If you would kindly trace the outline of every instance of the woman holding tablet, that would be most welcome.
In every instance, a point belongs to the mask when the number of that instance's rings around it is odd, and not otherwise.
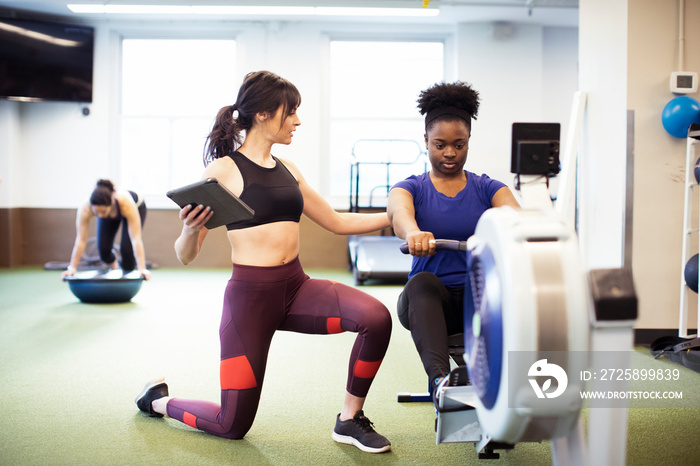
[[[299,221],[302,214],[336,235],[366,233],[389,226],[387,214],[338,213],[307,183],[295,165],[272,155],[273,144],[290,144],[300,121],[296,113],[302,99],[294,84],[270,72],[260,71],[246,75],[234,104],[221,109],[208,138],[204,156],[205,168],[203,178],[215,178],[255,211],[253,218],[227,224],[233,271],[225,291],[220,333],[221,355],[221,404],[168,397],[168,387],[162,379],[148,383],[135,401],[141,410],[153,416],[165,415],[217,436],[234,439],[241,439],[250,429],[257,411],[271,339],[277,330],[314,334],[329,334],[347,331],[358,333],[350,357],[345,397],[331,437],[338,442],[352,444],[364,451],[375,453],[389,451],[391,442],[375,431],[362,410],[366,395],[384,357],[391,335],[391,317],[385,306],[374,298],[354,288],[326,280],[311,279],[303,271],[298,258],[300,240]],[[208,232],[204,225],[212,215],[211,207],[199,205],[181,209],[182,231],[175,244],[176,255],[183,264],[191,263],[198,255]]]

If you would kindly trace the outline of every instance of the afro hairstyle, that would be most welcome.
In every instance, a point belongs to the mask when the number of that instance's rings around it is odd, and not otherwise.
[[[444,107],[454,107],[466,111],[474,120],[477,117],[479,105],[479,93],[472,88],[470,84],[460,81],[452,83],[437,83],[427,89],[421,91],[417,100],[419,110],[422,115],[426,115],[433,110]],[[451,121],[458,117],[449,114],[439,117],[429,124],[431,125],[438,121]]]

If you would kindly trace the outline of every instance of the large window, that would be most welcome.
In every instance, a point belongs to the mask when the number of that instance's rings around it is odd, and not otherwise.
[[[330,177],[330,195],[335,196],[347,196],[359,186],[360,206],[372,205],[380,207],[386,203],[387,186],[414,173],[422,173],[425,168],[423,119],[416,108],[416,101],[420,91],[443,79],[443,44],[439,42],[382,42],[332,41],[330,47],[330,144],[331,148]],[[351,184],[351,163],[360,161],[359,185]]]
[[[121,151],[121,186],[144,194],[152,206],[171,206],[164,195],[169,189],[196,181],[204,169],[202,158],[204,143],[218,110],[225,105],[233,103],[236,90],[233,82],[235,58],[235,40],[176,40],[124,39],[122,51]]]

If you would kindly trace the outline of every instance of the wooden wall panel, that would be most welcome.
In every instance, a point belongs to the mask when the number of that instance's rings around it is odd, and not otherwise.
[[[75,223],[76,209],[15,208],[11,209],[0,209],[0,267],[10,267],[24,265],[42,265],[50,261],[69,261],[75,237]],[[300,256],[305,267],[337,269],[347,269],[347,237],[331,234],[303,216],[300,227],[302,236]],[[175,210],[163,209],[150,209],[147,215],[143,232],[147,259],[161,267],[182,267],[175,255],[173,246],[182,226]],[[230,248],[224,227],[210,232],[199,257],[189,267],[220,267],[227,268],[231,267]],[[95,234],[95,222],[91,222],[91,235]]]

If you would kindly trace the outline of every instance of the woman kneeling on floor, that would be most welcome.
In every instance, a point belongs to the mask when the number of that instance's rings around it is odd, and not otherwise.
[[[390,226],[386,214],[338,213],[306,182],[295,165],[271,155],[273,144],[290,144],[300,121],[296,112],[302,98],[294,85],[273,73],[262,71],[247,74],[234,105],[221,108],[207,142],[204,178],[214,177],[255,211],[253,219],[227,224],[228,238],[232,248],[233,273],[226,287],[220,331],[221,359],[220,371],[221,404],[169,397],[167,385],[161,380],[148,383],[136,400],[138,408],[152,416],[168,415],[193,427],[221,437],[240,440],[250,429],[257,411],[271,338],[277,330],[314,334],[328,334],[350,331],[358,334],[351,352],[344,404],[336,419],[332,438],[338,442],[352,444],[364,451],[376,453],[390,450],[391,442],[375,431],[362,410],[367,393],[385,355],[391,334],[391,317],[385,306],[374,298],[354,288],[326,280],[311,279],[303,271],[298,258],[300,240],[299,221],[302,213],[322,227],[336,234],[354,234],[365,233]],[[175,244],[176,255],[184,265],[197,258],[208,231],[204,226],[212,214],[210,207],[200,205],[195,207],[186,206],[179,213],[184,227]]]

